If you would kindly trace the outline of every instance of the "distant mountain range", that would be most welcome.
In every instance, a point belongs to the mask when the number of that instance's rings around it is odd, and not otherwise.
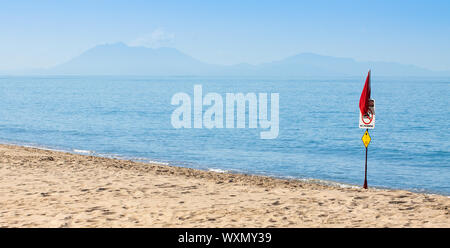
[[[159,48],[155,49],[143,47],[130,47],[123,43],[114,43],[95,46],[67,62],[48,69],[35,70],[21,74],[60,75],[136,75],[159,76],[184,76],[188,75],[223,76],[350,76],[364,74],[368,69],[372,69],[377,75],[388,76],[450,76],[450,71],[441,72],[433,71],[412,65],[384,62],[360,62],[350,58],[342,58],[325,56],[309,53],[302,53],[277,61],[257,65],[243,64],[228,66],[205,63],[185,54],[174,48]]]

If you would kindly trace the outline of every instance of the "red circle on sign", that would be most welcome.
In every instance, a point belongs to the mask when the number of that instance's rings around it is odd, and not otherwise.
[[[372,113],[371,109],[369,109],[367,114],[369,120],[367,123],[364,119],[364,116],[366,116],[366,115],[362,115],[361,118],[363,122],[363,123],[367,125],[371,123],[373,119],[373,111]]]

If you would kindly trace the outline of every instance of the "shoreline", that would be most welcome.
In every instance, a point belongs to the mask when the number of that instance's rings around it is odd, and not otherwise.
[[[120,160],[141,163],[161,165],[165,165],[178,168],[187,168],[200,171],[221,173],[251,176],[256,176],[267,177],[275,179],[300,181],[304,183],[309,183],[330,186],[335,186],[345,188],[362,188],[362,186],[354,184],[329,180],[313,178],[298,178],[287,176],[280,176],[259,174],[255,174],[237,171],[208,167],[200,167],[196,168],[178,165],[169,161],[163,161],[156,159],[132,157],[97,152],[92,150],[76,149],[78,148],[69,149],[50,147],[43,145],[22,143],[18,142],[9,142],[0,140],[0,145],[22,147],[55,152],[59,152],[84,156],[91,156],[95,157]],[[433,195],[440,195],[447,196],[436,192],[426,191],[422,192],[418,192],[406,189],[372,186],[371,189],[378,189],[382,190],[386,189],[410,191],[414,193],[421,193]]]
[[[58,148],[35,144],[6,141],[0,140],[0,145],[22,147],[55,152],[59,152],[77,155],[98,157],[101,158],[114,159],[139,163],[163,165],[179,168],[187,168],[200,171],[222,173],[249,176],[266,177],[275,179],[292,181],[292,180],[304,183],[319,184],[319,185],[332,186],[344,188],[357,188],[362,189],[361,185],[344,182],[341,182],[330,180],[314,178],[298,178],[287,176],[266,175],[262,174],[256,174],[210,167],[198,168],[189,167],[173,164],[169,161],[158,161],[158,159],[143,158],[122,156],[115,154],[99,153],[92,150],[86,150],[74,148],[70,149]],[[369,188],[377,190],[402,190],[414,193],[432,195],[438,195],[448,197],[450,198],[450,195],[443,192],[428,190],[419,190],[396,188],[385,186],[369,186]]]
[[[450,227],[450,198],[442,195],[378,188],[365,190],[359,187],[343,187],[296,179],[283,179],[266,176],[226,173],[151,163],[140,162],[13,145],[0,144],[0,175],[2,187],[0,187],[0,226],[5,227],[220,227]]]

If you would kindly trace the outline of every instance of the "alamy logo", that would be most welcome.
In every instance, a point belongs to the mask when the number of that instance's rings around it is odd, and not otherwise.
[[[278,137],[279,129],[279,93],[270,93],[270,120],[268,117],[268,93],[248,93],[244,95],[243,93],[225,93],[225,125],[224,122],[224,103],[221,94],[210,92],[203,97],[202,85],[194,85],[193,112],[193,127],[196,128],[246,128],[246,110],[248,105],[248,128],[256,128],[267,129],[260,132],[260,139],[274,139]],[[192,128],[192,105],[191,98],[187,93],[181,92],[172,96],[171,105],[179,105],[173,112],[171,118],[171,123],[174,128]],[[209,107],[203,112],[203,106]]]

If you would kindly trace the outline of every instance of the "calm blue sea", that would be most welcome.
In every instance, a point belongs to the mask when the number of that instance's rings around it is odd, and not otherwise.
[[[35,146],[95,155],[168,163],[181,166],[292,178],[315,179],[358,185],[363,184],[364,170],[364,147],[361,140],[364,130],[358,128],[358,102],[365,78],[361,77],[337,78],[305,78],[299,79],[279,78],[137,77],[0,77],[0,142]],[[375,73],[372,78],[372,96],[376,101],[376,129],[370,132],[372,141],[369,147],[368,178],[369,186],[396,188],[450,195],[449,116],[450,78],[397,78],[377,77]],[[204,94],[213,91],[220,94],[242,92],[275,92],[280,94],[280,131],[277,139],[263,140],[259,138],[260,129],[173,129],[170,120],[172,112],[176,107],[170,104],[171,98],[176,92],[186,92],[192,96],[194,84],[202,84]]]

